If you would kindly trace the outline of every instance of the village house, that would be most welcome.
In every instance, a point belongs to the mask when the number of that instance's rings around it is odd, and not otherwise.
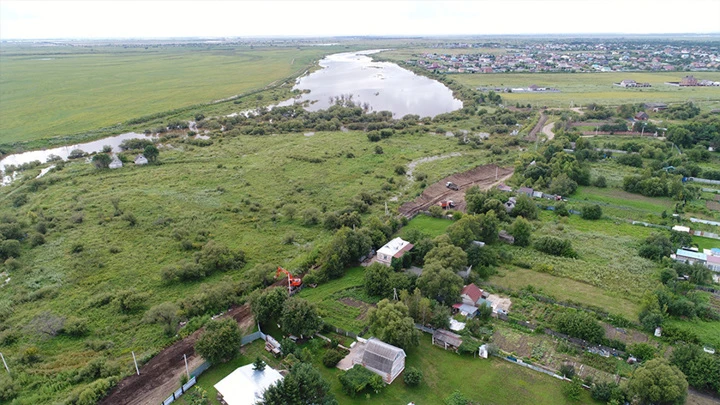
[[[258,400],[262,398],[263,392],[270,386],[283,379],[283,377],[279,372],[268,365],[266,365],[263,371],[253,370],[254,366],[252,363],[238,368],[213,386],[218,391],[218,399],[222,405],[254,405]]]
[[[691,250],[686,250],[681,248],[677,250],[674,257],[675,261],[691,264],[699,263],[705,265],[707,261],[707,254]]]
[[[649,116],[646,112],[642,111],[639,112],[634,115],[634,119],[640,121],[644,121],[648,120]]]
[[[635,87],[637,86],[637,82],[634,80],[622,80],[619,84],[620,87]]]
[[[679,83],[679,86],[697,86],[698,84],[698,80],[693,77],[695,76],[689,75],[684,77],[683,77]]]
[[[465,286],[461,291],[460,296],[463,304],[465,304],[477,307],[479,302],[481,302],[483,295],[483,291],[473,283]]]
[[[458,349],[462,343],[462,337],[459,335],[449,331],[442,329],[436,329],[432,336],[432,344],[440,347],[446,350],[450,349],[457,352]]]
[[[367,369],[381,376],[385,383],[391,384],[398,375],[404,370],[406,354],[402,349],[386,343],[374,338],[370,338],[359,351],[355,359],[353,360],[354,364],[360,364]]]
[[[524,187],[520,187],[517,191],[518,194],[524,194],[528,196],[528,197],[532,197],[533,195],[534,190],[532,188]]]
[[[376,256],[376,261],[387,266],[392,266],[392,259],[401,259],[404,255],[404,254],[412,249],[414,245],[398,237],[392,240],[378,250]]]

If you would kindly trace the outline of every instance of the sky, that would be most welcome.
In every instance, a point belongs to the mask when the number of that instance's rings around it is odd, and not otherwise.
[[[548,34],[591,34],[606,33],[631,34],[720,33],[720,0],[543,0],[387,1],[376,0],[354,1],[333,0],[317,1],[283,1],[277,0],[255,1],[185,1],[181,0],[149,1],[134,0],[130,1],[64,1],[0,0],[0,39],[124,38],[232,37],[297,36],[410,36]]]

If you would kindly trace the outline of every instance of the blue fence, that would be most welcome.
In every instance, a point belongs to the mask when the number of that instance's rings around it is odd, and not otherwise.
[[[172,395],[162,402],[162,405],[168,405],[172,403],[179,398],[193,386],[196,384],[196,378],[194,375],[190,380],[173,393]],[[200,373],[205,370],[203,369]],[[205,363],[209,365],[209,363]]]

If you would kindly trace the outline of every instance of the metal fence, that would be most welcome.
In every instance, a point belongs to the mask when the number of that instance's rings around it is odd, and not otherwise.
[[[188,382],[183,385],[177,390],[169,397],[162,402],[162,405],[168,405],[172,403],[179,398],[193,386],[196,384],[196,378],[194,375]],[[205,370],[203,369],[200,373]]]
[[[266,334],[260,331],[257,331],[249,335],[241,337],[241,346],[244,346],[256,340],[261,339],[265,340],[267,339]]]

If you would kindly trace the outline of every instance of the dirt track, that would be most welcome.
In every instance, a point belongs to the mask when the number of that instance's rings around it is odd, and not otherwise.
[[[180,377],[185,371],[183,355],[187,355],[188,366],[191,371],[205,361],[194,352],[194,344],[203,330],[198,330],[186,338],[163,350],[140,369],[140,375],[133,375],[125,378],[114,388],[106,398],[99,402],[100,405],[130,405],[159,404],[179,388]],[[249,305],[245,305],[233,308],[221,317],[233,317],[239,324],[241,331],[254,324]]]
[[[513,168],[503,168],[492,164],[477,167],[466,172],[453,174],[426,188],[421,195],[411,202],[404,203],[399,209],[400,214],[409,218],[421,211],[427,210],[431,206],[436,204],[442,200],[451,200],[455,202],[457,211],[465,211],[466,204],[464,197],[466,189],[472,186],[479,186],[482,190],[486,190],[510,177],[513,173]],[[455,191],[446,187],[446,182],[453,182],[458,186],[459,190]]]

